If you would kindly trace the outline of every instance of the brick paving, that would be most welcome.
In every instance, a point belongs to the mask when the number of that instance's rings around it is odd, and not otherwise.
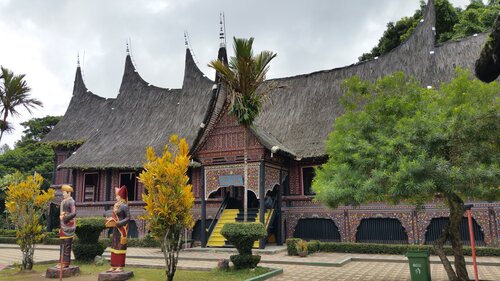
[[[410,280],[409,268],[406,258],[402,255],[378,255],[335,253],[317,253],[304,258],[288,256],[283,250],[272,254],[261,253],[263,266],[275,268],[283,268],[284,273],[271,279],[277,281],[292,280],[352,280],[356,281],[369,280],[385,281],[398,280]],[[226,251],[195,250],[195,251],[181,251],[178,267],[184,269],[209,270],[216,267],[218,259],[228,258],[233,253]],[[127,264],[142,266],[164,266],[163,256],[159,249],[151,248],[129,248],[127,255]],[[478,262],[484,264],[479,266],[479,278],[483,280],[500,280],[500,257],[478,257]],[[17,245],[0,244],[0,268],[10,265],[21,260],[21,253]],[[56,261],[59,257],[59,246],[40,245],[35,252],[35,262]],[[435,263],[440,261],[437,257],[431,256],[431,272],[433,280],[447,280],[443,265]],[[468,266],[469,273],[473,274],[472,266]],[[103,256],[109,257],[109,248]],[[353,261],[345,262],[350,257]],[[467,261],[471,261],[470,257],[466,257]],[[320,266],[314,264],[319,262]]]

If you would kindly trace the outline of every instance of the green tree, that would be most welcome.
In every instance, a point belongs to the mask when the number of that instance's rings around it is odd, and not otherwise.
[[[25,142],[40,142],[57,124],[60,120],[62,116],[47,116],[40,118],[33,118],[20,124],[24,127],[21,143],[17,143],[18,146]]]
[[[40,189],[43,182],[43,177],[38,174],[34,176],[29,176],[24,180],[10,185],[7,190],[6,195],[6,208],[9,212],[10,218],[15,226],[16,232],[16,242],[20,247],[23,254],[22,267],[23,270],[31,270],[33,266],[34,245],[42,240],[44,231],[44,227],[40,222],[44,210],[46,210],[50,201],[54,198],[54,190],[50,188],[47,192]]]
[[[475,71],[477,76],[481,81],[490,83],[499,77],[500,73],[500,13],[495,22],[491,32],[486,43],[481,52],[480,56],[475,64]]]
[[[455,7],[447,0],[435,0],[436,22],[436,42],[441,43],[450,40],[457,40],[472,35],[476,33],[485,32],[492,26],[495,18],[500,12],[500,1],[496,0],[490,0],[487,6],[481,0],[472,0],[465,10]],[[358,58],[361,61],[373,58],[387,53],[405,41],[412,33],[422,18],[425,7],[425,2],[420,1],[420,9],[416,10],[412,17],[404,17],[395,23],[389,22],[385,31],[379,41],[378,45],[373,48],[369,53],[365,53]]]
[[[152,147],[147,147],[146,156],[147,161],[144,165],[144,170],[139,177],[139,181],[143,183],[146,191],[142,196],[145,204],[145,212],[142,218],[147,221],[147,227],[153,237],[159,240],[165,261],[167,280],[172,281],[175,275],[183,230],[193,226],[193,221],[191,210],[194,205],[194,196],[192,192],[192,185],[188,183],[189,179],[187,175],[190,160],[188,144],[185,139],[179,139],[177,135],[172,135],[168,144],[164,147],[162,155],[157,156]]]
[[[24,74],[16,75],[13,72],[2,66],[1,68],[0,80],[3,80],[0,84],[0,98],[1,104],[0,113],[2,116],[0,122],[0,142],[4,133],[4,132],[12,130],[12,126],[7,121],[8,115],[15,116],[19,115],[18,109],[22,105],[31,115],[31,109],[42,105],[41,101],[38,100],[29,96],[30,89],[24,79],[25,75]]]
[[[347,113],[335,120],[334,129],[327,140],[326,147],[329,160],[315,171],[317,175],[312,185],[318,200],[334,208],[341,204],[354,205],[373,201],[393,203],[401,202],[420,205],[431,200],[437,195],[447,204],[450,214],[450,222],[444,229],[434,246],[446,270],[449,280],[468,280],[459,232],[459,226],[465,211],[463,201],[472,199],[495,200],[500,199],[500,145],[499,140],[500,130],[499,102],[500,86],[495,83],[485,84],[477,80],[471,80],[469,72],[457,71],[456,77],[450,83],[442,84],[438,90],[422,88],[414,78],[408,78],[402,73],[397,73],[372,83],[362,81],[356,76],[345,83],[344,105]],[[443,246],[448,239],[452,243],[455,271],[444,253]]]
[[[3,149],[3,153],[0,153],[0,185],[4,176],[7,180],[10,174],[18,172],[26,176],[32,175],[36,172],[40,174],[45,178],[41,188],[45,190],[52,184],[52,174],[54,171],[54,153],[50,144],[39,142],[57,123],[61,118],[57,116],[47,116],[42,118],[34,118],[20,124],[24,127],[23,135],[20,141],[16,143],[14,149],[7,148]],[[0,213],[4,208],[4,194],[5,190],[0,189]]]
[[[249,128],[259,114],[262,107],[263,99],[271,88],[258,90],[256,89],[265,81],[271,60],[277,57],[275,53],[268,51],[263,51],[256,55],[253,54],[253,44],[254,38],[247,39],[239,38],[233,38],[234,50],[235,56],[230,58],[229,65],[220,60],[211,61],[208,66],[215,69],[228,89],[229,113],[234,116],[239,124],[243,125],[244,129],[244,220],[246,223],[247,217],[247,213],[248,165],[248,148]]]

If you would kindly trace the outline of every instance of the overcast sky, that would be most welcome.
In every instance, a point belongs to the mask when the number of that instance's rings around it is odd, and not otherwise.
[[[179,88],[182,83],[185,56],[184,31],[188,32],[191,46],[200,68],[212,80],[214,73],[206,66],[209,61],[216,58],[219,41],[219,12],[224,11],[229,54],[232,55],[231,37],[255,37],[254,48],[258,51],[265,49],[274,51],[279,55],[272,63],[268,78],[283,77],[349,65],[355,62],[360,55],[375,46],[389,21],[395,21],[404,16],[411,16],[419,5],[419,0],[329,0],[307,1],[283,0],[278,1],[268,0],[237,1],[233,0],[165,0],[143,1],[119,0],[75,0],[67,1],[45,0],[0,0],[0,64],[19,74],[24,73],[32,95],[43,102],[44,108],[35,110],[33,116],[22,110],[22,117],[9,120],[16,124],[15,132],[3,137],[2,142],[11,145],[21,137],[22,127],[17,124],[32,117],[64,114],[71,98],[78,52],[87,87],[96,94],[105,97],[116,97],[122,76],[126,52],[126,41],[130,39],[132,57],[141,76],[150,83],[165,88]],[[454,5],[463,7],[470,0],[450,0]]]

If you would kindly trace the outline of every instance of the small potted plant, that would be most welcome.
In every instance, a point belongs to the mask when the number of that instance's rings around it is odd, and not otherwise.
[[[300,257],[306,257],[308,253],[308,246],[306,241],[305,240],[301,240],[297,242],[296,245],[297,252]]]

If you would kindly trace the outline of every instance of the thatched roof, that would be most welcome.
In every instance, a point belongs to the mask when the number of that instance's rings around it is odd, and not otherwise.
[[[198,133],[199,128],[205,114],[212,95],[211,89],[213,82],[206,78],[193,61],[190,51],[187,49],[186,56],[185,71],[182,89],[164,89],[149,84],[139,76],[129,56],[126,57],[125,68],[119,95],[113,103],[111,112],[98,133],[87,141],[68,159],[59,167],[64,168],[141,168],[145,160],[145,148],[152,145],[158,153],[168,141],[169,136],[174,133],[186,138],[191,145]]]
[[[484,34],[467,38],[457,42],[451,42],[436,46],[434,29],[435,23],[435,12],[433,1],[430,0],[425,12],[424,17],[408,40],[390,52],[376,59],[366,61],[340,68],[273,80],[279,87],[270,96],[270,102],[266,104],[262,112],[256,120],[254,133],[260,135],[260,139],[266,139],[273,144],[265,145],[269,148],[275,144],[287,153],[292,152],[296,158],[312,158],[325,156],[325,144],[335,119],[344,112],[338,101],[342,94],[341,87],[342,81],[355,75],[359,76],[365,80],[373,80],[397,71],[403,71],[407,74],[414,76],[425,86],[436,86],[442,81],[449,81],[452,77],[455,66],[462,66],[472,69],[475,61],[478,56],[485,38]],[[270,140],[271,135],[275,140]]]
[[[44,141],[51,142],[85,141],[98,132],[107,118],[111,109],[113,103],[115,99],[106,99],[95,95],[87,89],[83,80],[80,67],[78,67],[76,72],[72,98],[65,114],[51,132],[45,136]]]
[[[187,50],[184,81],[182,89],[171,90],[150,86],[137,74],[129,56],[126,60],[125,70],[119,96],[115,101],[106,101],[87,92],[83,84],[83,94],[75,94],[66,114],[47,139],[88,139],[76,153],[63,163],[60,167],[73,168],[141,168],[144,161],[145,147],[151,145],[159,152],[170,134],[176,133],[187,138],[195,153],[209,135],[223,109],[226,95],[224,89],[212,89],[213,82],[204,77],[193,61],[191,54]],[[397,71],[402,71],[417,78],[425,86],[436,86],[443,81],[450,81],[455,67],[460,66],[472,69],[486,38],[486,34],[468,37],[459,41],[435,45],[435,12],[433,0],[429,0],[423,19],[408,40],[390,52],[376,59],[357,63],[350,66],[273,80],[279,87],[273,92],[251,130],[268,150],[277,145],[281,153],[300,159],[324,157],[326,141],[336,117],[344,113],[339,101],[342,94],[341,82],[355,75],[362,79],[373,80]],[[80,93],[81,86],[78,71],[75,83],[75,93]],[[92,104],[91,97],[97,100]],[[202,122],[204,129],[199,129]]]

